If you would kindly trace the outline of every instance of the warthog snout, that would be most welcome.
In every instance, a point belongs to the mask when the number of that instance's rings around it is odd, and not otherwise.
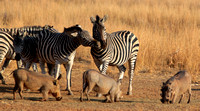
[[[63,98],[61,97],[57,97],[56,100],[59,101]]]

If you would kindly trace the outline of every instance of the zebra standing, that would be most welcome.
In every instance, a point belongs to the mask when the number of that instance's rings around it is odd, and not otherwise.
[[[107,15],[102,18],[100,18],[97,14],[96,19],[93,17],[90,18],[90,19],[93,24],[93,36],[96,41],[96,46],[91,48],[91,53],[93,57],[95,63],[98,68],[101,72],[102,74],[106,74],[106,71],[108,67],[108,65],[116,65],[120,72],[119,79],[123,79],[124,73],[126,70],[125,66],[124,65],[128,60],[129,62],[129,85],[127,94],[130,95],[132,95],[132,81],[134,73],[135,66],[137,57],[137,54],[139,50],[139,42],[137,38],[134,34],[129,31],[122,31],[114,32],[110,34],[106,32],[106,27],[105,29],[104,23],[107,19]]]
[[[28,33],[28,34],[36,36],[37,35],[39,35],[39,33],[41,30],[48,29],[46,28],[53,30],[51,31],[56,32],[56,30],[52,28],[52,26],[45,25],[44,27],[38,26],[30,26],[18,28],[0,28],[0,63],[2,62],[4,58],[6,58],[3,65],[1,70],[0,73],[0,80],[2,80],[2,83],[5,84],[5,81],[2,75],[2,74],[11,61],[12,60],[16,60],[16,59],[18,60],[17,63],[18,68],[21,67],[21,64],[19,60],[20,59],[18,55],[17,57],[16,54],[14,50],[13,41],[14,38],[12,37],[16,35],[18,31],[27,31]]]
[[[39,61],[38,56],[36,50],[37,52],[37,45],[38,47],[37,42],[39,40],[37,40],[39,36],[39,34],[41,30],[40,30],[37,32],[36,32],[32,35],[29,35],[27,31],[19,30],[15,36],[14,34],[14,48],[16,53],[20,55],[22,60],[24,64],[26,69],[29,69],[31,65],[31,64],[36,63],[40,62]],[[42,30],[48,30],[52,32],[53,33],[58,33],[58,31],[57,31],[51,26],[45,25]],[[50,74],[53,70],[54,65],[52,64],[47,64],[49,70],[48,73]],[[46,70],[42,69],[42,72],[45,73],[45,71]],[[33,35],[36,34],[37,33],[37,35]]]
[[[45,30],[40,33],[41,34],[38,39],[38,54],[40,63],[44,68],[44,62],[50,63],[51,64],[55,64],[55,74],[56,72],[55,78],[58,78],[59,75],[60,65],[63,64],[66,70],[67,87],[66,90],[67,90],[69,95],[73,95],[73,94],[70,88],[71,84],[71,71],[75,55],[76,51],[76,50],[80,45],[87,46],[91,46],[92,44],[93,39],[90,35],[88,31],[82,30],[79,25],[78,25],[67,28],[64,28],[64,32],[62,33],[53,33],[47,30],[46,32]],[[75,37],[71,34],[74,33],[78,34]]]
[[[2,63],[3,59],[6,58],[3,65],[1,70],[0,73],[0,79],[2,82],[2,84],[5,84],[5,81],[2,75],[2,74],[11,61],[11,60],[15,60],[15,57],[16,55],[14,51],[13,42],[13,37],[9,34],[6,32],[0,31],[0,63]],[[18,59],[17,63],[18,69],[21,65],[21,64],[19,60]]]

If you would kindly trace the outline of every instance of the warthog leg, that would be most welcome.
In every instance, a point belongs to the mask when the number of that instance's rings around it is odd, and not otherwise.
[[[88,85],[88,90],[86,94],[88,102],[89,101],[90,101],[89,97],[89,93],[92,91],[96,84],[95,83],[91,83],[91,81]]]
[[[22,93],[24,85],[24,83],[23,82],[19,82],[19,94],[22,100],[23,98],[23,94]]]
[[[191,86],[188,91],[189,94],[189,98],[187,103],[190,103],[191,91]]]
[[[180,97],[179,103],[181,103],[181,101],[184,96],[184,94],[181,94],[181,99]]]
[[[19,88],[17,84],[15,84],[15,86],[13,90],[13,98],[15,101],[16,97],[16,92],[18,89]]]

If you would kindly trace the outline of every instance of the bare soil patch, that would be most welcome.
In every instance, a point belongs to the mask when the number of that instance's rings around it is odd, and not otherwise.
[[[175,104],[162,104],[160,101],[160,92],[161,94],[160,88],[163,82],[173,75],[177,71],[169,71],[163,72],[159,71],[154,73],[135,73],[133,81],[133,96],[127,96],[126,93],[128,86],[128,77],[126,76],[124,77],[122,85],[123,97],[120,102],[114,103],[103,103],[104,97],[99,97],[101,98],[96,97],[94,92],[90,94],[91,101],[86,101],[86,97],[84,95],[84,102],[80,102],[79,100],[82,87],[82,73],[86,70],[90,68],[90,63],[85,62],[81,62],[75,61],[73,68],[72,75],[72,90],[74,94],[73,96],[67,95],[67,92],[65,91],[66,85],[66,79],[64,68],[62,67],[63,78],[61,80],[61,87],[63,99],[60,101],[56,101],[54,97],[49,96],[49,101],[44,102],[40,102],[41,97],[42,99],[42,94],[36,91],[28,92],[24,91],[24,100],[21,100],[17,93],[17,99],[13,100],[12,90],[14,86],[14,81],[12,76],[8,77],[6,80],[7,85],[0,84],[0,110],[4,111],[11,110],[46,110],[50,111],[59,110],[113,110],[133,110],[137,111],[144,110],[156,110],[160,111],[167,110],[165,111],[171,110],[169,111],[176,110],[191,110],[195,111],[200,110],[200,86],[198,85],[192,87],[192,96],[190,104],[186,104],[188,97],[187,93],[183,100],[181,104],[177,104],[178,100]],[[4,75],[5,76],[9,75],[15,68],[11,68],[7,69]],[[118,75],[111,72],[107,73],[116,79],[117,79]]]

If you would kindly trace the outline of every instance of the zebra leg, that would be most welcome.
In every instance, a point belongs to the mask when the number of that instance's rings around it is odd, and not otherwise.
[[[101,73],[103,74],[107,74],[106,73],[108,66],[109,62],[107,62],[105,61],[102,65],[101,63],[102,67]]]
[[[64,65],[66,70],[66,76],[67,82],[67,86],[66,90],[68,91],[68,95],[73,95],[73,94],[70,87],[71,87],[71,71],[73,63],[73,60],[71,60],[66,64]]]
[[[40,62],[40,67],[42,71],[42,74],[45,74],[46,73],[45,68],[45,63],[41,61]]]
[[[54,74],[55,76],[55,66],[56,65],[52,64],[47,63],[48,71],[49,75],[53,76]]]
[[[30,69],[32,63],[27,62],[26,64],[25,62],[25,69]]]
[[[6,84],[4,79],[2,75],[2,74],[11,61],[10,59],[6,59],[4,62],[3,67],[2,65],[2,70],[0,72],[0,79],[2,82],[2,84]]]
[[[101,61],[98,60],[94,57],[93,57],[95,65],[96,65],[100,72],[103,70],[103,64],[99,62]]]
[[[125,66],[123,65],[119,66],[117,66],[120,72],[119,77],[118,81],[119,80],[122,80],[124,76],[124,74],[126,70]]]
[[[23,65],[22,60],[18,60],[16,61],[17,63],[17,67],[18,69],[23,67]]]
[[[129,61],[129,85],[127,95],[132,95],[132,81],[134,74],[135,65],[136,59],[135,58],[131,58]]]
[[[37,64],[36,63],[32,63],[32,67],[33,71],[38,72]],[[29,66],[29,68],[30,68],[30,67]]]
[[[56,80],[59,76],[60,68],[60,64],[58,63],[56,63],[55,68],[55,73],[54,78],[56,78]]]

